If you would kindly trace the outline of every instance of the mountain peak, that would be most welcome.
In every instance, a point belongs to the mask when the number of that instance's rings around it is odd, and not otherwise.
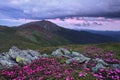
[[[0,30],[0,39],[2,46],[15,45],[24,46],[22,45],[29,46],[36,46],[34,47],[39,46],[37,47],[42,46],[54,46],[70,44],[85,44],[96,43],[113,42],[118,42],[118,39],[114,38],[110,36],[107,36],[93,33],[85,31],[78,31],[70,29],[63,28],[49,21],[43,20],[42,21],[38,21],[27,23],[23,25],[16,27],[8,27],[4,29]]]
[[[24,24],[19,27],[21,27],[34,28],[32,27],[36,28],[34,27],[38,28],[47,29],[45,30],[54,31],[59,30],[61,27],[57,25],[56,24],[46,20],[41,20],[43,21],[37,21]]]
[[[46,23],[50,23],[55,24],[47,20],[42,20],[38,22]]]

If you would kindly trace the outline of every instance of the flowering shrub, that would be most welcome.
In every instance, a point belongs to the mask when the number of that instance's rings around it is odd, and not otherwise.
[[[76,61],[73,61],[73,62],[69,64],[65,64],[65,61],[68,59],[64,57],[51,57],[47,58],[42,58],[38,59],[27,65],[23,66],[19,66],[8,69],[1,70],[0,72],[2,77],[4,76],[5,80],[7,79],[16,80],[95,80],[96,77],[96,80],[120,80],[120,70],[115,68],[109,68],[101,69],[98,71],[94,73],[91,71],[91,67],[94,67],[97,63],[96,61],[92,60],[88,61],[90,62],[86,64],[86,68],[85,65],[85,63],[81,63],[81,64]],[[112,51],[105,52],[101,49],[100,48],[90,47],[91,48],[86,48],[86,51],[84,55],[90,57],[94,59],[96,58],[100,58],[104,60],[106,62],[110,64],[120,64],[120,60],[115,59],[114,54]]]
[[[97,78],[97,79],[104,80],[120,80],[120,70],[118,69],[100,69],[97,73],[93,73],[93,76]]]
[[[108,63],[111,64],[120,64],[120,60],[115,59],[115,56],[113,52],[105,52],[105,54],[104,52],[105,56],[103,60]]]
[[[27,79],[31,80],[33,79],[38,80],[38,79],[40,80],[53,78],[51,79],[63,79],[70,80],[74,80],[74,77],[70,76],[78,72],[79,71],[80,71],[81,64],[76,63],[78,62],[73,62],[72,64],[68,65],[64,63],[62,64],[58,62],[57,63],[55,58],[41,58],[39,59],[32,62],[32,63],[25,66],[19,67],[15,67],[11,69],[5,69],[1,71],[2,76],[4,76],[8,79],[11,78],[9,79],[18,80],[23,80]]]
[[[95,47],[85,47],[83,52],[85,56],[92,58],[96,58],[94,57],[98,58],[102,58],[104,56],[103,51],[104,53],[103,49]]]

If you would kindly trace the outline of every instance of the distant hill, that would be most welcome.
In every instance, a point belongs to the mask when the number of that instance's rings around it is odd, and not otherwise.
[[[92,33],[99,34],[112,37],[118,39],[120,42],[120,31],[99,31],[91,30],[87,30],[87,31]]]
[[[28,48],[33,48],[33,47],[35,48],[41,46],[56,46],[60,45],[75,44],[80,44],[97,43],[111,42],[115,42],[119,41],[117,39],[112,37],[99,34],[97,34],[85,31],[78,31],[64,28],[57,25],[49,21],[42,20],[44,21],[40,21],[32,22],[15,27],[11,27],[1,26],[0,29],[0,48],[1,50],[7,47],[9,48],[10,47],[13,45],[15,45],[21,48],[27,47]]]

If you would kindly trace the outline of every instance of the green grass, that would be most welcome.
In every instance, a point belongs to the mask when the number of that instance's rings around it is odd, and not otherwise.
[[[5,45],[1,43],[3,42],[1,40],[0,43],[1,44],[0,47],[0,52],[4,52],[9,50],[10,47],[14,45],[21,49],[31,49],[41,51],[39,52],[44,53],[51,54],[53,50],[55,50],[60,47],[66,48],[82,53],[84,53],[86,47],[96,47],[101,48],[105,51],[114,51],[115,53],[115,57],[120,60],[120,43],[109,43],[95,44],[83,44],[77,45],[79,44],[67,45],[59,46],[47,45],[49,46],[45,45],[47,46],[36,44],[30,41],[25,39],[23,41],[22,39],[24,38],[16,37],[16,40],[12,39],[8,40],[10,41],[6,40],[6,44]]]
[[[67,48],[78,52],[83,53],[87,50],[84,49],[91,47],[95,47],[103,49],[105,51],[114,51],[116,59],[119,59],[120,61],[120,43],[105,43],[101,44],[89,44],[85,45],[87,44],[81,45],[68,45],[64,46],[50,47],[40,47],[39,49],[41,53],[46,53],[51,54],[52,51],[55,50],[60,47]]]
[[[14,28],[7,28],[0,31],[0,52],[8,51],[8,49],[12,46],[17,46],[22,49],[29,49],[27,48],[32,49],[39,49],[41,47],[56,46],[66,44],[70,44],[68,43],[70,42],[65,39],[61,37],[57,37],[59,36],[53,34],[49,35],[51,37],[49,37],[45,34],[41,32],[34,31],[34,30],[26,32],[25,34],[23,30],[23,33],[22,31],[18,31],[18,29]],[[33,33],[28,33],[31,32]]]
[[[115,57],[120,60],[120,43],[110,43],[96,44],[89,44],[85,45],[87,44],[81,45],[70,45],[56,46],[45,47],[37,46],[31,43],[32,44],[27,44],[26,42],[22,42],[24,43],[20,45],[16,45],[21,49],[27,49],[29,47],[31,49],[40,51],[41,54],[45,53],[50,54],[52,53],[52,51],[56,50],[56,49],[61,47],[73,50],[74,51],[81,52],[79,53],[84,53],[85,50],[86,52],[86,48],[95,47],[104,49],[102,50],[105,51],[114,51],[115,53]],[[90,74],[85,77],[78,78],[77,76],[79,76],[74,74],[73,74],[75,78],[75,80],[95,80],[95,78]],[[8,46],[4,46],[3,49],[3,50],[9,51],[8,50]],[[66,59],[64,59],[57,62],[64,63]],[[0,80],[6,80],[2,77],[0,77]],[[52,79],[46,79],[49,80],[54,80]],[[1,47],[0,45],[0,49],[2,49]],[[63,79],[58,79],[61,80]],[[10,48],[10,45],[9,46]]]
[[[120,60],[120,43],[106,43],[102,44],[97,44],[94,46],[102,48],[104,51],[114,51],[115,53],[115,57]]]

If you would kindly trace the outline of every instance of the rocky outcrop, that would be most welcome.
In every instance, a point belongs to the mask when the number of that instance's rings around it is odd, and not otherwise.
[[[97,65],[90,67],[93,72],[95,72],[102,68],[111,67],[115,68],[120,69],[120,64],[109,64],[107,63],[103,60],[99,58],[96,58],[92,59],[88,57],[87,57],[82,54],[78,52],[73,52],[75,51],[68,50],[64,48],[60,48],[52,52],[52,54],[48,55],[49,54],[44,54],[42,55],[38,52],[31,50],[27,49],[29,50],[21,50],[14,46],[13,47],[9,49],[9,52],[3,53],[0,54],[0,69],[13,67],[16,66],[22,65],[26,65],[30,63],[34,60],[42,57],[66,57],[66,64],[69,64],[73,62],[74,61],[76,61],[80,63],[81,64],[85,64],[85,68],[86,66],[86,65],[90,63],[90,61],[94,61],[92,62],[96,64]]]
[[[88,65],[89,63],[90,62],[88,61],[93,60],[93,64],[97,64],[95,66],[91,67],[91,70],[94,72],[96,72],[102,68],[105,68],[110,67],[120,69],[120,65],[118,64],[109,64],[107,63],[103,60],[99,58],[94,58],[92,59],[83,55],[83,54],[69,50],[62,48],[60,48],[52,52],[52,56],[57,57],[62,56],[68,58],[66,61],[66,64],[69,64],[73,62],[73,61],[77,61],[77,62],[85,64],[85,68],[87,63]]]
[[[93,72],[95,72],[102,68],[106,68],[109,64],[108,64],[105,62],[103,62],[105,61],[99,58],[97,58],[93,60],[96,61],[97,65],[96,63],[96,66],[91,68]]]
[[[41,57],[48,57],[50,56],[46,54],[42,54],[44,55],[41,55]]]
[[[0,68],[2,69],[3,68],[7,68],[19,65],[25,65],[29,63],[31,63],[31,61],[32,61],[39,58],[40,57],[40,53],[37,52],[32,50],[21,50],[14,46],[11,48],[10,48],[9,52],[4,53],[0,54]]]
[[[58,49],[54,51],[53,51],[51,55],[56,57],[60,56],[64,56],[70,58],[71,58],[70,54],[71,56],[71,52],[69,50],[62,48],[60,48]]]
[[[66,60],[66,63],[69,64],[74,61],[78,61],[80,63],[88,63],[89,61],[91,59],[84,56],[79,56],[81,57],[76,57]]]
[[[18,65],[10,56],[8,52],[6,53],[4,53],[0,54],[0,69],[5,68],[14,67],[12,66],[17,66]]]
[[[55,56],[63,56],[70,59],[66,60],[67,65],[68,64],[74,61],[78,61],[80,63],[87,62],[85,63],[89,62],[90,58],[86,57],[83,55],[77,52],[71,51],[68,50],[63,48],[60,48],[55,51],[53,51],[52,55]]]
[[[120,64],[111,64],[111,67],[115,68],[120,69]]]

